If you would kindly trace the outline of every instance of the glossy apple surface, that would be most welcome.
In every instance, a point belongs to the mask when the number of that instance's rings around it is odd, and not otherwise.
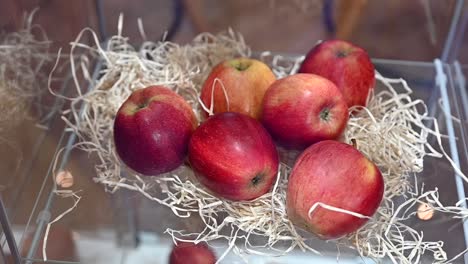
[[[340,40],[328,40],[317,45],[308,53],[299,70],[300,73],[310,73],[322,76],[334,82],[342,93],[349,107],[357,105],[365,106],[369,92],[375,85],[375,72],[374,67],[369,56],[365,50],[351,43]]]
[[[348,118],[348,110],[347,105],[340,92],[332,82],[320,76],[311,74],[294,74],[278,80],[272,84],[265,94],[263,105],[263,112],[261,121],[276,141],[287,148],[304,149],[312,144],[322,140],[339,138],[346,126]]]
[[[207,79],[203,84],[200,97],[202,101],[207,108],[211,107],[213,101],[213,113],[230,112],[237,112],[245,114],[257,119],[259,118],[261,109],[261,104],[265,92],[270,84],[274,82],[276,78],[272,71],[267,65],[260,61],[248,58],[239,58],[228,60],[221,63],[214,67]]]
[[[156,175],[170,171],[181,165],[187,154],[188,143],[191,135],[197,125],[197,121],[191,107],[181,96],[169,89],[161,86],[151,86],[146,88],[134,91],[131,95],[122,105],[118,111],[114,123],[114,139],[116,150],[120,158],[128,167],[141,174],[146,175]]]
[[[287,190],[287,211],[288,217],[296,226],[313,233],[324,239],[338,238],[355,231],[366,223],[367,219],[354,216],[340,212],[333,211],[319,207],[309,215],[310,208],[316,203],[320,202],[335,207],[358,213],[370,217],[375,213],[382,200],[384,189],[384,180],[378,168],[355,148],[347,144],[335,141],[327,140],[313,145],[304,151],[296,162],[290,175]]]
[[[199,181],[213,193],[219,197],[223,197],[232,200],[252,200],[268,192],[274,183],[277,176],[279,162],[276,148],[269,134],[258,121],[248,116],[238,113],[226,112],[212,116],[199,126],[192,135],[189,146],[189,161]]]
[[[169,264],[216,264],[216,257],[213,251],[204,243],[199,243],[197,244],[185,242],[178,242],[178,244],[174,246],[171,252],[169,259]]]

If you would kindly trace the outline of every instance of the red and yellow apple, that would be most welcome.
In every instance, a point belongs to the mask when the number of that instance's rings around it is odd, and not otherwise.
[[[330,81],[317,75],[309,74],[294,74],[278,80],[270,86],[265,95],[263,103],[263,112],[261,121],[276,141],[282,145],[288,148],[304,149],[312,144],[322,140],[339,138],[345,128],[348,118],[348,110],[347,105],[342,95],[336,86]]]
[[[270,84],[274,82],[276,78],[272,71],[267,65],[260,61],[249,58],[238,58],[229,60],[223,62],[214,67],[202,87],[200,99],[209,110],[212,106],[214,114],[224,112],[237,112],[245,114],[257,119],[259,118],[261,109],[261,104],[265,92]]]
[[[322,76],[330,80],[335,83],[342,93],[349,107],[357,105],[365,106],[370,91],[375,85],[375,77],[374,66],[371,61],[369,56],[365,50],[348,42],[340,40],[328,40],[316,45],[306,56],[299,70],[299,73],[310,73]]]
[[[268,192],[274,183],[277,176],[279,162],[278,154],[273,141],[263,126],[256,120],[246,115],[232,112],[224,112],[210,117],[196,129],[190,140],[189,147],[189,159],[191,166],[200,182],[209,190],[217,196],[233,200],[252,200]]]
[[[169,260],[169,264],[188,264],[186,263],[195,264],[216,264],[216,257],[213,251],[204,243],[200,243],[196,244],[187,242],[178,242],[173,248],[170,255]]]
[[[144,175],[156,175],[170,171],[181,165],[187,154],[188,143],[191,135],[197,125],[197,120],[190,106],[181,96],[169,89],[161,86],[151,86],[146,88],[137,90],[131,94],[129,98],[124,102],[118,111],[114,123],[114,140],[116,150],[120,158],[128,167],[137,172]]]
[[[342,142],[327,140],[313,145],[305,150],[297,160],[290,175],[287,190],[287,210],[288,218],[298,227],[315,234],[321,238],[326,239],[339,238],[357,230],[367,222],[368,218],[361,218],[352,215],[323,208],[319,206],[312,212],[309,211],[317,202],[370,217],[375,213],[381,202],[384,190],[384,180],[378,168],[355,148]]]

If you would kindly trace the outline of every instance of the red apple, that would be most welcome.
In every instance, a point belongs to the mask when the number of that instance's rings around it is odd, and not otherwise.
[[[245,114],[257,119],[260,117],[261,105],[265,91],[268,89],[269,85],[275,81],[276,77],[268,66],[262,62],[254,59],[246,58],[239,58],[228,60],[221,63],[214,67],[202,87],[200,98],[206,107],[210,108],[213,100],[213,113],[230,112],[237,112]]]
[[[334,82],[343,94],[346,101],[349,107],[356,105],[365,106],[369,92],[375,85],[375,77],[374,66],[365,50],[348,42],[340,40],[328,40],[317,45],[308,53],[299,70],[300,73],[310,73],[322,76]]]
[[[249,200],[254,199],[268,192],[274,183],[277,175],[279,162],[275,146],[269,134],[258,121],[248,116],[239,113],[225,112],[210,117],[196,129],[190,140],[189,147],[189,161],[199,181],[217,196],[233,200]]]
[[[160,86],[152,86],[135,91],[131,95],[122,105],[118,111],[114,123],[114,139],[116,150],[120,158],[127,166],[135,171],[144,175],[156,175],[170,171],[181,165],[186,156],[188,144],[191,135],[197,125],[197,120],[189,104],[179,95],[167,88]]]
[[[178,242],[178,244],[174,246],[170,255],[169,264],[188,264],[186,263],[195,264],[216,264],[216,257],[214,253],[205,243],[201,243],[197,244],[185,242]]]
[[[264,98],[263,105],[263,109],[262,122],[274,139],[284,146],[289,148],[304,149],[312,144],[322,140],[339,138],[345,128],[348,118],[348,110],[347,105],[340,92],[332,82],[320,76],[311,74],[296,74],[288,76],[273,83],[267,91]]]
[[[329,239],[341,237],[360,228],[368,219],[355,216],[318,207],[309,216],[309,211],[314,204],[320,202],[331,206],[365,215],[370,217],[375,213],[383,197],[384,187],[384,180],[378,168],[355,148],[347,144],[336,141],[326,140],[313,145],[305,150],[297,160],[290,175],[287,190],[287,213],[290,220],[297,226],[313,233],[324,239]]]

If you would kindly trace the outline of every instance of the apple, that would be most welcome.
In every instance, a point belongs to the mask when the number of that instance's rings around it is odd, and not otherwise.
[[[263,103],[263,112],[261,121],[276,141],[287,148],[303,149],[319,141],[329,139],[337,139],[342,133],[346,126],[348,118],[348,110],[347,105],[342,95],[336,86],[330,81],[317,75],[309,74],[294,74],[278,80],[274,82],[266,92]]]
[[[313,205],[319,202],[338,208],[358,213],[362,215],[371,217],[376,211],[382,201],[384,190],[384,181],[378,167],[352,146],[338,141],[326,140],[313,145],[308,148],[300,155],[293,168],[289,177],[286,202],[288,218],[298,227],[315,234],[323,239],[339,238],[357,230],[367,222],[368,218],[361,218],[344,213],[333,211],[318,206],[310,215],[309,211]]]
[[[189,160],[197,178],[205,187],[217,196],[233,200],[252,200],[268,192],[274,183],[277,176],[279,161],[278,154],[273,141],[263,126],[256,120],[246,115],[233,112],[223,112],[210,117],[196,129],[190,140],[189,147]]]
[[[227,60],[214,67],[207,78],[202,87],[200,98],[204,105],[209,109],[213,105],[213,113],[230,112],[237,112],[245,114],[257,119],[260,117],[261,105],[265,91],[276,79],[272,71],[267,65],[260,61],[249,58],[235,58],[237,59]]]
[[[187,242],[178,242],[178,244],[174,246],[171,252],[169,260],[169,264],[184,264],[188,263],[193,264],[216,264],[216,257],[213,251],[204,243],[200,243],[196,244]]]
[[[188,143],[191,135],[197,125],[197,120],[190,106],[181,96],[169,89],[162,86],[152,86],[134,91],[130,96],[122,105],[118,111],[114,123],[114,140],[116,150],[120,158],[128,167],[137,172],[144,175],[158,175],[172,170],[181,165],[187,154]]]
[[[340,40],[328,40],[317,45],[308,53],[300,67],[299,73],[310,73],[322,76],[334,82],[343,94],[349,108],[356,105],[365,106],[370,91],[375,85],[375,77],[374,66],[371,61],[369,56],[365,50],[348,42]]]

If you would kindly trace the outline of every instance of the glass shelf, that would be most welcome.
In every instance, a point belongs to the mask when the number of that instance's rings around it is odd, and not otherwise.
[[[122,190],[112,194],[105,193],[103,187],[93,182],[94,171],[93,166],[93,157],[74,149],[69,149],[78,139],[71,133],[63,130],[63,124],[57,112],[51,125],[52,130],[61,130],[61,135],[53,152],[44,154],[44,146],[39,136],[36,143],[39,147],[31,159],[44,158],[49,160],[50,166],[40,179],[34,179],[34,186],[24,190],[22,195],[34,197],[33,203],[26,199],[17,207],[23,214],[28,213],[28,221],[22,222],[12,221],[11,231],[17,238],[23,263],[42,262],[42,247],[41,243],[47,223],[73,205],[72,198],[61,198],[54,194],[56,186],[53,180],[52,159],[60,149],[64,148],[59,160],[57,170],[64,169],[69,170],[74,176],[74,190],[81,190],[82,199],[76,208],[53,226],[47,247],[68,245],[71,251],[48,252],[49,263],[165,263],[173,243],[168,235],[163,233],[167,227],[188,229],[197,227],[199,220],[195,217],[184,219],[178,218],[167,208],[151,202],[137,193]],[[463,172],[468,173],[468,147],[467,105],[463,95],[467,87],[461,87],[460,76],[456,75],[455,65],[443,64],[443,69],[448,78],[447,89],[451,113],[459,122],[446,118],[438,102],[441,95],[440,88],[436,83],[436,69],[433,63],[374,59],[374,63],[378,72],[387,77],[400,77],[405,79],[414,92],[413,96],[425,101],[433,114],[438,120],[442,134],[447,134],[449,125],[453,126],[454,138],[443,138],[443,145],[447,152],[457,156]],[[409,224],[417,230],[423,231],[426,240],[443,240],[448,257],[453,257],[466,248],[463,225],[461,221],[452,219],[437,213],[431,221],[421,221],[416,218],[407,220]],[[439,188],[441,202],[445,204],[454,204],[459,200],[454,171],[447,160],[427,157],[424,164],[424,171],[419,176],[419,180],[425,183],[426,189]],[[321,263],[336,263],[337,251],[335,244],[318,241],[313,246],[322,251],[324,256],[320,257],[299,251],[294,251],[287,256],[277,258],[247,257],[253,263],[301,263],[315,259]],[[353,251],[340,249],[340,263],[362,263],[362,259]],[[242,263],[238,257],[231,253],[224,262],[228,263]],[[222,253],[226,244],[216,244],[218,256]],[[461,72],[467,76],[468,67],[461,65]],[[29,171],[36,169],[32,166]]]
[[[59,116],[65,102],[59,99],[50,99],[50,114],[42,123],[50,129],[38,128],[35,120],[27,120],[19,127],[30,135],[28,142],[22,142],[21,155],[13,151],[0,165],[0,185],[4,187],[0,191],[7,219],[0,219],[2,227],[1,245],[4,253],[9,254],[10,249],[4,235],[13,234],[23,263],[165,263],[173,243],[164,232],[166,227],[191,229],[198,227],[199,221],[196,217],[183,220],[173,215],[172,211],[149,201],[138,194],[123,190],[113,194],[105,193],[102,186],[94,183],[93,157],[69,147],[78,140],[70,132],[64,131],[64,123]],[[436,85],[436,72],[434,63],[377,59],[373,60],[377,70],[386,77],[404,78],[413,90],[415,98],[423,99],[429,105],[432,116],[437,118],[442,133],[447,134],[452,125],[454,134],[450,137],[443,139],[443,146],[453,158],[458,157],[462,171],[468,175],[468,99],[467,92],[468,66],[467,53],[461,54],[461,43],[466,43],[468,16],[466,1],[454,0],[452,3],[461,14],[455,16],[447,37],[443,54],[450,63],[442,66],[448,78],[447,88],[450,113],[457,119],[447,119],[439,104],[440,87]],[[461,222],[436,214],[431,221],[420,221],[415,218],[408,221],[411,226],[424,232],[426,240],[443,240],[449,257],[457,254],[467,247],[465,235],[468,231]],[[424,163],[424,170],[419,176],[427,188],[439,188],[441,201],[446,204],[455,204],[460,198],[457,188],[467,187],[467,183],[456,183],[455,173],[446,160],[427,157]],[[49,260],[42,261],[42,241],[47,223],[73,205],[72,198],[60,198],[53,193],[56,187],[53,179],[52,162],[56,154],[64,148],[57,168],[69,170],[74,176],[74,190],[81,190],[82,199],[75,210],[53,225],[49,239]],[[333,243],[318,242],[314,246],[325,254],[321,257],[295,250],[287,256],[276,258],[248,256],[249,263],[337,263],[337,249]],[[339,263],[373,263],[357,256],[355,252],[341,249]],[[115,2],[107,1],[108,6],[103,15],[110,17],[109,21],[113,30],[117,15]],[[60,94],[70,94],[74,89],[69,75],[60,90]],[[235,255],[229,254],[223,263],[244,263]],[[215,244],[218,257],[226,248],[226,244]],[[5,164],[19,164],[17,170],[1,167]],[[461,65],[452,62],[454,58],[459,58]],[[148,15],[152,18],[154,12],[148,11]],[[138,38],[139,34],[135,29],[134,35]],[[438,40],[442,44],[443,33]],[[399,44],[400,38],[391,44]],[[429,258],[422,263],[431,263]],[[462,258],[455,263],[463,263]]]
[[[63,106],[65,102],[49,94],[46,87],[39,87],[44,90],[31,103],[27,118],[19,122],[12,132],[8,132],[0,145],[0,154],[2,158],[0,165],[0,186],[1,208],[4,212],[2,224],[5,222],[12,226],[25,226],[28,218],[34,205],[34,202],[40,187],[36,176],[47,174],[47,168],[42,164],[48,164],[53,157],[53,152],[57,144],[55,135],[60,134],[63,130],[65,125],[60,119],[58,113]],[[9,250],[7,240],[8,233],[11,231],[9,227],[2,226],[0,237],[0,245],[7,253]],[[66,94],[67,81],[63,81],[61,86],[58,87],[53,81],[51,85],[54,90],[61,94]]]

